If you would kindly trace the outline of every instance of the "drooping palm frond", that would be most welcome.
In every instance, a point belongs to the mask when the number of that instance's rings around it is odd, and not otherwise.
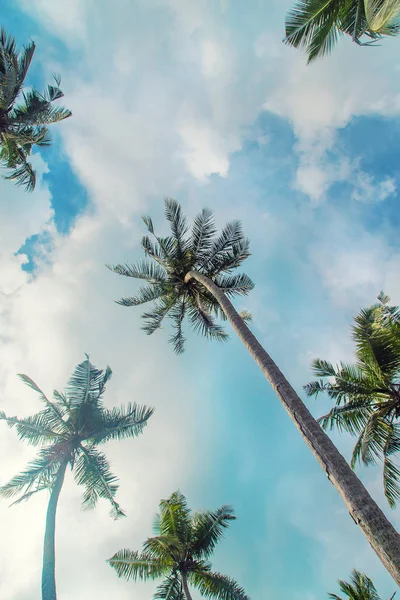
[[[305,48],[310,62],[330,52],[341,34],[348,34],[357,45],[370,45],[385,35],[395,36],[400,32],[399,21],[399,0],[298,0],[286,16],[286,34],[284,42],[297,48]],[[363,41],[366,37],[368,41]]]
[[[188,573],[188,579],[200,592],[205,598],[211,598],[217,600],[248,600],[249,598],[242,587],[238,585],[236,581],[229,577],[224,575],[206,570],[197,569]]]
[[[168,577],[158,586],[155,594],[154,595],[154,600],[185,600],[182,587],[182,582],[180,577],[178,573],[174,573]]]
[[[194,516],[188,506],[185,496],[179,492],[175,492],[160,502],[160,511],[156,516],[153,528],[155,535],[144,542],[142,552],[135,552],[125,549],[116,553],[108,562],[116,571],[118,576],[137,581],[164,577],[163,581],[157,588],[154,598],[164,600],[185,600],[183,582],[189,583],[197,588],[202,596],[219,600],[249,600],[244,591],[233,579],[211,571],[211,564],[205,561],[213,552],[217,543],[221,540],[224,531],[235,518],[231,507],[223,506],[214,511],[197,512]]]
[[[400,416],[400,332],[397,320],[398,308],[388,306],[390,299],[382,293],[378,297],[379,303],[361,310],[354,320],[352,336],[356,346],[356,364],[340,364],[336,367],[327,361],[319,359],[313,361],[312,366],[315,375],[322,378],[304,386],[308,396],[316,396],[325,391],[335,403],[334,407],[319,420],[324,429],[338,429],[358,436],[353,452],[352,468],[360,461],[367,465],[383,461],[383,484],[386,497],[390,506],[394,507],[396,502],[400,497],[400,470],[395,460],[395,456],[400,450],[400,435],[397,422]]]
[[[194,279],[186,281],[185,277],[189,271],[196,271],[208,277],[230,297],[247,295],[254,285],[246,274],[231,274],[249,255],[249,240],[244,237],[240,222],[236,221],[229,223],[218,234],[212,212],[206,208],[194,218],[193,224],[190,229],[180,206],[174,199],[165,199],[165,215],[171,229],[171,236],[157,237],[152,219],[148,217],[142,217],[149,234],[143,237],[142,246],[147,259],[134,265],[129,264],[107,265],[109,269],[120,275],[146,280],[148,285],[140,289],[136,295],[122,298],[116,302],[124,306],[135,306],[154,301],[153,308],[142,315],[144,322],[143,329],[147,334],[151,334],[162,326],[165,316],[172,321],[173,333],[169,338],[176,352],[181,353],[184,348],[185,337],[183,331],[183,324],[186,317],[194,331],[209,338],[221,341],[227,339],[227,335],[217,319],[225,320],[225,316],[213,295]],[[250,315],[246,310],[243,314],[243,319],[250,320]]]

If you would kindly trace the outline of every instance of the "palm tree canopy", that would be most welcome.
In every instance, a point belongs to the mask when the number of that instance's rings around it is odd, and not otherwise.
[[[96,450],[98,446],[110,440],[134,437],[141,433],[153,411],[151,408],[130,403],[125,407],[105,408],[103,400],[106,384],[112,373],[108,366],[103,372],[92,365],[88,358],[77,366],[64,393],[54,392],[54,399],[50,401],[32,379],[25,375],[20,375],[21,379],[39,395],[45,407],[39,412],[26,418],[8,417],[0,410],[0,420],[4,420],[11,428],[15,427],[19,438],[25,440],[30,444],[41,448],[35,458],[22,473],[18,474],[0,488],[0,494],[6,498],[18,496],[16,503],[26,500],[34,494],[44,489],[51,490],[56,480],[58,472],[63,465],[68,464],[73,472],[77,483],[84,487],[83,500],[83,507],[89,509],[95,506],[99,498],[106,498],[111,504],[111,514],[116,518],[124,514],[115,498],[118,487],[117,477],[112,473],[105,454]]]
[[[305,48],[308,55],[308,62],[313,60],[330,52],[340,36],[347,33],[358,45],[370,45],[386,35],[393,36],[398,34],[400,30],[400,24],[399,20],[400,6],[399,0],[298,0],[286,17],[286,33],[285,42],[297,48]],[[360,41],[364,37],[369,38],[367,42]]]
[[[349,583],[343,580],[338,581],[341,592],[350,600],[381,600],[371,579],[364,574],[354,569],[351,574]],[[343,598],[333,593],[328,594],[329,598],[336,600],[343,600]],[[395,594],[393,594],[390,600],[392,600]]]
[[[400,312],[398,307],[388,305],[390,298],[381,293],[378,297],[379,303],[361,310],[354,320],[352,335],[356,345],[356,364],[340,364],[336,366],[325,360],[317,359],[312,364],[314,374],[321,378],[306,385],[305,389],[308,396],[315,396],[324,391],[335,401],[335,406],[319,420],[325,430],[336,428],[358,437],[353,453],[352,466],[361,461],[367,465],[376,463],[377,459],[383,459],[383,480],[385,493],[390,506],[394,507],[395,503],[400,497],[399,477],[400,470],[392,458],[400,449]]]
[[[182,576],[185,576],[190,584],[198,589],[203,596],[220,600],[247,600],[248,597],[243,589],[231,578],[212,571],[212,566],[208,560],[232,520],[236,518],[231,507],[223,506],[214,511],[203,511],[193,514],[187,505],[186,499],[179,491],[160,502],[160,512],[156,517],[153,528],[154,537],[148,538],[144,544],[142,553],[125,549],[118,552],[108,561],[120,577],[134,580],[163,579],[153,598],[176,600],[184,600]]]
[[[186,273],[194,270],[207,276],[229,296],[246,295],[255,286],[246,274],[231,274],[249,255],[249,240],[245,238],[239,221],[229,222],[218,235],[212,211],[205,209],[196,216],[190,229],[179,205],[174,199],[165,199],[165,215],[171,229],[171,235],[164,237],[156,236],[151,217],[142,217],[150,235],[143,236],[141,244],[145,254],[145,260],[135,265],[127,264],[107,267],[118,274],[144,280],[148,284],[139,289],[136,296],[122,298],[118,303],[124,306],[135,306],[154,301],[154,308],[143,315],[144,324],[142,328],[147,334],[151,334],[162,326],[163,319],[167,316],[172,320],[174,332],[170,339],[177,353],[183,352],[185,339],[182,328],[183,322],[186,316],[195,331],[213,339],[224,340],[228,337],[224,329],[214,318],[227,319],[215,298],[200,283],[193,279],[185,281]],[[241,316],[250,320],[250,315],[243,310]]]
[[[24,92],[23,87],[35,50],[35,45],[33,41],[21,51],[17,50],[15,40],[2,28],[0,32],[0,164],[12,172],[5,178],[15,181],[19,185],[24,185],[29,192],[34,189],[36,181],[35,173],[31,164],[27,159],[31,152],[33,146],[48,146],[51,142],[48,126],[71,116],[72,112],[60,106],[53,106],[53,102],[63,97],[58,76],[54,76],[55,85],[48,85],[43,94],[34,89]]]

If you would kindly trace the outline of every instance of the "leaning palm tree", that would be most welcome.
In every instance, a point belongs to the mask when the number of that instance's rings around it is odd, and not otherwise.
[[[55,75],[55,85],[48,85],[46,92],[40,93],[34,89],[23,91],[25,81],[35,50],[34,41],[25,47],[22,52],[17,50],[15,40],[2,28],[0,32],[0,165],[11,171],[5,178],[25,187],[29,192],[35,188],[36,176],[32,165],[28,160],[33,146],[44,147],[50,145],[51,139],[49,134],[48,125],[58,122],[70,116],[72,112],[60,106],[55,107],[51,104],[63,96],[60,86],[60,78]]]
[[[200,594],[208,598],[219,600],[249,600],[244,590],[232,578],[213,571],[209,560],[229,523],[236,518],[231,507],[223,506],[214,511],[203,511],[192,514],[187,505],[186,499],[180,492],[175,492],[168,498],[160,502],[160,513],[156,517],[153,529],[155,536],[147,539],[141,552],[124,549],[118,552],[108,561],[120,577],[136,580],[163,579],[154,596],[155,599],[174,600],[192,600],[189,585],[199,590]]]
[[[364,574],[354,569],[351,574],[349,583],[343,580],[338,581],[341,592],[343,592],[348,600],[381,600],[371,579]],[[333,593],[329,593],[328,597],[334,600],[344,600],[341,597]],[[389,600],[393,600],[396,592],[394,592],[391,596]]]
[[[169,316],[172,320],[174,330],[170,340],[177,352],[182,352],[184,345],[183,322],[186,316],[193,329],[212,339],[225,340],[228,336],[217,319],[228,320],[235,331],[268,380],[305,441],[328,477],[341,496],[354,520],[360,527],[371,545],[395,580],[400,584],[400,536],[393,527],[327,435],[313,417],[293,388],[250,330],[242,317],[234,308],[229,298],[239,295],[246,295],[253,287],[253,283],[246,275],[232,273],[249,255],[249,241],[244,237],[240,223],[236,221],[228,223],[218,235],[212,213],[206,209],[196,216],[190,231],[179,204],[170,198],[165,203],[165,215],[170,224],[172,236],[160,237],[156,235],[151,217],[143,218],[150,235],[143,236],[142,245],[147,259],[135,265],[127,264],[108,267],[118,274],[146,281],[148,285],[139,289],[137,295],[121,299],[118,303],[128,307],[154,301],[154,308],[143,314],[144,323],[143,328],[150,335],[160,328],[165,317]]]
[[[371,45],[383,37],[397,35],[400,31],[400,0],[298,0],[286,17],[286,34],[284,42],[297,48],[305,48],[309,62],[330,52],[340,36],[346,34],[350,36],[354,42],[360,45]],[[363,41],[366,37],[368,41]]]
[[[141,433],[152,413],[152,409],[131,403],[126,407],[107,409],[102,401],[106,384],[111,376],[111,369],[97,370],[87,359],[76,367],[64,394],[54,391],[54,400],[50,401],[36,384],[26,374],[19,377],[38,394],[45,406],[43,410],[27,418],[8,417],[1,411],[0,416],[11,428],[15,427],[19,437],[32,445],[41,447],[36,457],[23,472],[17,475],[0,488],[0,494],[7,498],[18,496],[15,504],[27,499],[39,491],[48,490],[50,495],[46,519],[42,573],[42,600],[56,600],[55,567],[55,525],[58,500],[67,467],[73,471],[76,483],[84,486],[83,509],[94,508],[99,498],[106,498],[111,503],[111,514],[115,519],[125,515],[115,498],[118,487],[117,478],[111,471],[105,455],[96,448],[110,440],[134,437]]]
[[[311,382],[305,388],[307,395],[316,397],[322,392],[326,392],[336,405],[327,414],[319,419],[324,429],[337,428],[358,437],[350,463],[353,468],[360,461],[367,465],[375,464],[378,458],[383,461],[383,484],[386,497],[392,509],[400,496],[400,471],[393,458],[400,449],[400,326],[397,320],[400,314],[399,308],[389,306],[390,298],[381,293],[378,297],[379,303],[361,310],[354,320],[355,324],[352,328],[352,337],[356,344],[356,363],[333,365],[326,360],[316,359],[312,364],[314,374],[322,379]]]

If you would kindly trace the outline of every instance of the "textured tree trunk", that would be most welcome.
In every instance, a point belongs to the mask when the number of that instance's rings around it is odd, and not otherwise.
[[[57,506],[60,492],[63,484],[67,463],[64,463],[60,468],[53,488],[50,497],[47,511],[43,553],[42,578],[42,600],[56,600],[55,565],[55,527]]]
[[[182,572],[181,575],[184,594],[186,600],[192,600],[192,597],[189,590],[188,585],[186,574],[187,573]]]
[[[233,328],[270,383],[307,444],[325,472],[329,480],[335,487],[344,501],[354,522],[360,527],[368,541],[384,565],[396,582],[400,586],[400,536],[376,503],[327,435],[316,421],[295,391],[236,311],[224,292],[207,277],[195,271],[189,271],[185,278],[186,282],[193,278],[199,282],[215,297]]]

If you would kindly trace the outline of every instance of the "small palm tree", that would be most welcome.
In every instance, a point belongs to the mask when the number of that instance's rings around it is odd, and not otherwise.
[[[47,512],[43,556],[42,583],[42,600],[56,600],[55,569],[55,525],[57,505],[67,466],[73,471],[76,483],[84,486],[83,505],[85,509],[94,508],[99,498],[105,498],[111,503],[111,515],[116,519],[125,515],[115,498],[118,487],[117,478],[112,472],[105,455],[97,450],[98,446],[110,440],[134,437],[141,433],[153,411],[147,407],[129,403],[127,407],[104,408],[103,397],[106,384],[112,373],[108,366],[104,372],[95,368],[87,359],[76,367],[64,394],[54,391],[54,400],[50,401],[36,384],[26,375],[20,376],[23,381],[39,394],[44,406],[43,410],[27,418],[8,417],[1,411],[0,416],[11,428],[15,427],[20,438],[35,446],[41,446],[39,453],[26,469],[0,488],[0,494],[7,498],[19,496],[15,504],[27,499],[41,490],[51,491]]]
[[[349,600],[381,600],[371,579],[364,574],[354,569],[351,574],[350,579],[350,583],[342,580],[338,581],[340,589]],[[344,600],[339,596],[329,592],[328,597],[334,600]],[[393,600],[396,592],[391,595],[390,600]]]
[[[4,178],[16,181],[17,185],[24,185],[29,192],[34,189],[36,181],[36,175],[31,163],[27,161],[33,146],[43,147],[50,145],[51,140],[47,126],[71,116],[72,112],[60,106],[54,107],[52,103],[63,96],[60,86],[60,78],[55,75],[55,85],[48,85],[46,92],[40,93],[34,89],[24,92],[23,87],[35,50],[34,41],[25,47],[22,52],[17,50],[15,40],[2,28],[0,34],[0,165],[12,171]],[[16,104],[21,96],[23,102]]]
[[[143,236],[142,245],[146,259],[138,264],[122,264],[108,267],[120,275],[144,280],[147,284],[134,296],[120,299],[119,303],[127,307],[154,301],[154,308],[143,314],[144,323],[143,328],[150,335],[161,327],[165,317],[171,317],[174,330],[170,339],[177,353],[182,352],[184,345],[183,322],[186,317],[193,329],[212,339],[225,340],[227,335],[218,319],[229,322],[271,385],[302,436],[329,479],[339,492],[354,520],[358,524],[387,569],[400,585],[400,536],[388,520],[327,435],[316,421],[291,385],[245,323],[249,313],[241,315],[234,308],[229,298],[238,295],[246,295],[253,287],[253,283],[246,275],[232,273],[249,255],[249,240],[244,237],[240,223],[236,221],[227,224],[218,236],[212,213],[206,209],[196,216],[190,230],[179,204],[174,200],[168,198],[165,202],[165,215],[170,225],[171,235],[164,237],[157,236],[150,216],[143,219],[150,235]]]
[[[351,464],[353,468],[360,461],[367,465],[376,463],[377,458],[383,460],[383,483],[386,497],[392,509],[400,496],[400,488],[399,484],[400,470],[393,461],[393,457],[400,449],[400,342],[399,307],[389,307],[390,298],[381,293],[378,297],[379,303],[360,311],[354,320],[355,324],[352,328],[352,337],[356,344],[356,361],[355,365],[340,363],[337,367],[327,361],[319,359],[313,361],[312,366],[314,374],[324,379],[314,381],[305,386],[307,395],[316,397],[322,392],[326,392],[335,402],[335,406],[319,420],[324,429],[338,428],[358,437],[353,453]]]
[[[358,45],[370,45],[385,36],[396,36],[400,31],[399,15],[400,11],[400,0],[298,0],[286,17],[286,33],[285,42],[297,48],[305,48],[308,55],[308,63],[313,60],[330,52],[340,36],[344,34],[349,35]],[[361,42],[362,37],[370,38],[368,42]]]
[[[192,600],[189,584],[200,591],[201,595],[218,600],[249,600],[244,590],[231,578],[212,571],[209,560],[229,523],[236,518],[231,507],[223,506],[214,511],[201,511],[192,515],[185,498],[181,493],[175,492],[168,498],[160,502],[160,514],[157,515],[153,529],[155,537],[148,538],[144,544],[142,553],[125,549],[116,553],[108,562],[116,571],[119,577],[136,580],[143,580],[165,578],[158,587],[154,598],[169,600]]]

